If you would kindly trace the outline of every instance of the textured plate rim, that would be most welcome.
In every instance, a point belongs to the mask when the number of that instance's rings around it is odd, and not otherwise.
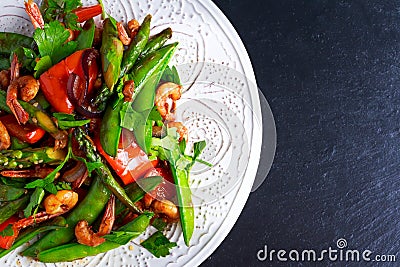
[[[185,263],[188,266],[198,266],[208,258],[219,246],[225,239],[236,223],[245,205],[250,194],[251,190],[258,168],[261,150],[261,143],[253,140],[262,140],[262,127],[258,128],[255,126],[258,124],[253,124],[253,133],[250,157],[246,172],[244,175],[244,180],[239,189],[232,204],[231,208],[228,212],[226,217],[220,227],[215,233],[213,237],[202,247],[198,254]],[[254,72],[250,58],[242,40],[232,24],[215,3],[210,0],[197,1],[206,8],[217,22],[228,38],[233,44],[238,56],[246,78],[256,87],[250,87],[250,89],[256,89],[251,91],[251,97],[253,112],[253,120],[260,120],[262,116],[260,103],[256,80]]]

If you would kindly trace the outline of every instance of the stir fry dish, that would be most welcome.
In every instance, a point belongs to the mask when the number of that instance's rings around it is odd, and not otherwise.
[[[168,28],[150,37],[151,15],[147,15],[141,22],[133,19],[126,23],[117,21],[105,12],[102,3],[91,6],[82,6],[81,0],[43,0],[40,7],[32,0],[25,3],[25,9],[35,29],[32,37],[6,32],[0,32],[0,254],[0,258],[22,245],[28,244],[21,253],[43,262],[63,262],[96,255],[125,245],[149,228],[153,234],[139,244],[157,257],[167,256],[176,243],[169,240],[162,234],[169,223],[180,223],[185,244],[189,247],[194,228],[194,211],[189,183],[189,173],[195,162],[210,165],[199,158],[206,145],[203,140],[186,149],[188,130],[181,122],[175,121],[174,110],[183,90],[176,68],[168,65],[178,45],[170,42],[172,30]]]

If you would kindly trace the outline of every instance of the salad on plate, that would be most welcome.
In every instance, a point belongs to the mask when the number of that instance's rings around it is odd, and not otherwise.
[[[45,262],[65,262],[99,254],[128,244],[151,226],[155,233],[139,244],[157,257],[167,256],[176,244],[163,235],[163,229],[170,223],[181,223],[185,245],[189,246],[194,229],[194,211],[189,183],[189,173],[195,162],[210,165],[199,158],[206,145],[205,141],[196,142],[191,149],[187,148],[188,129],[180,122],[175,120],[174,111],[183,91],[177,69],[168,65],[178,45],[170,42],[172,30],[167,28],[150,37],[151,14],[139,21],[134,19],[127,22],[117,21],[104,11],[103,3],[84,7],[79,0],[44,0],[39,6],[31,0],[25,1],[25,9],[35,29],[32,37],[8,32],[0,32],[0,258],[29,242],[20,254]]]

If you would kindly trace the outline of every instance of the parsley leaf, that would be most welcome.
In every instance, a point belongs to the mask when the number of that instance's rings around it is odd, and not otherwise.
[[[34,76],[37,80],[38,79],[40,75],[50,68],[52,66],[52,62],[50,56],[45,56],[41,58],[40,58],[36,65],[34,69],[35,71]]]
[[[80,0],[48,0],[43,2],[42,7],[41,6],[43,17],[46,22],[50,22],[55,20],[59,18],[63,18],[65,25],[72,30],[81,30],[80,26],[78,23],[78,17],[73,13],[71,11],[83,5]]]
[[[70,55],[75,51],[77,46],[77,42],[73,41],[66,42],[70,34],[68,30],[64,28],[62,24],[58,21],[52,21],[49,23],[44,25],[44,29],[37,28],[34,33],[33,37],[37,44],[39,52],[41,57],[49,56],[51,60],[52,65],[56,64],[64,58]]]
[[[33,215],[34,214],[36,214],[39,206],[45,194],[45,192],[43,188],[37,187],[30,197],[30,201],[26,208],[24,210],[24,214],[25,218],[26,218],[32,215],[32,209],[34,209]]]
[[[76,14],[72,13],[67,13],[64,18],[64,20],[66,27],[72,30],[81,30],[81,28],[78,23],[78,16]]]
[[[177,246],[176,242],[171,242],[160,232],[158,231],[150,237],[148,239],[141,243],[141,245],[154,255],[154,256],[158,258],[160,257],[164,257],[170,254],[170,249]]]
[[[58,182],[55,186],[58,191],[61,190],[72,190],[70,183],[63,181],[59,181],[61,182]]]

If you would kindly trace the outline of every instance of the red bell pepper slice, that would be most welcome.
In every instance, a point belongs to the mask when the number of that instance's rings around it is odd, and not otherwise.
[[[10,135],[15,137],[24,142],[31,144],[33,144],[40,140],[45,134],[47,132],[41,128],[31,124],[20,125],[16,119],[14,115],[10,114],[0,117],[0,121],[3,123],[7,130]]]
[[[114,158],[108,155],[103,149],[100,143],[100,139],[96,137],[94,141],[97,148],[101,155],[105,158],[112,168],[119,176],[125,185],[129,184],[144,176],[145,174],[154,169],[152,162],[148,159],[147,155],[140,147],[136,142],[134,138],[133,133],[123,130],[123,138],[121,138],[117,152],[117,156]]]
[[[81,7],[79,7],[71,11],[78,17],[78,22],[81,23],[86,21],[102,13],[102,8],[100,4],[97,4],[97,5]]]
[[[5,249],[7,249],[9,245],[9,242],[15,237],[11,236],[1,236],[0,234],[0,248]],[[11,225],[17,221],[18,221],[18,217],[17,216],[13,216],[11,217],[1,224],[0,225],[0,232],[4,230],[7,226]]]
[[[77,74],[81,79],[85,80],[82,64],[82,55],[85,50],[81,50],[74,53],[58,63],[41,75],[39,79],[41,86],[41,88],[46,98],[57,112],[69,113],[70,114],[74,111],[74,107],[68,97],[67,92],[67,86],[69,75],[73,73]],[[89,68],[89,79],[88,92],[90,93],[92,89],[98,73],[98,68],[97,64],[91,64]]]

